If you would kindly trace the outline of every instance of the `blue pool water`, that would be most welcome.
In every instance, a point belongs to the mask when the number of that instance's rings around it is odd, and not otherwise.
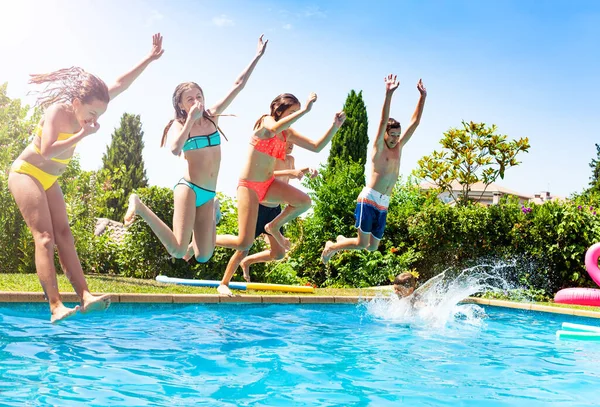
[[[0,304],[0,405],[107,406],[186,405],[236,406],[240,405],[297,406],[371,405],[376,406],[585,406],[598,405],[600,385],[600,343],[558,342],[554,334],[563,321],[596,324],[600,322],[567,316],[462,305],[463,310],[443,325],[413,324],[385,318],[364,305],[160,305],[114,304],[106,314],[79,316],[56,327],[48,323],[47,304]]]

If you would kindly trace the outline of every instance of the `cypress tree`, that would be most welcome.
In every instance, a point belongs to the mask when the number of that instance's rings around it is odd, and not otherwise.
[[[361,164],[364,170],[366,159],[369,140],[368,135],[368,120],[366,108],[362,95],[362,90],[358,94],[353,89],[348,95],[343,109],[347,117],[344,124],[333,138],[328,160],[328,166],[331,168],[335,167],[335,162],[339,160],[356,162]]]
[[[124,113],[121,119],[120,126],[113,132],[111,142],[102,158],[103,166],[101,178],[110,186],[111,193],[106,202],[107,216],[114,220],[121,221],[127,209],[128,197],[133,190],[147,186],[148,182],[143,161],[142,152],[144,146],[142,126],[139,115]]]

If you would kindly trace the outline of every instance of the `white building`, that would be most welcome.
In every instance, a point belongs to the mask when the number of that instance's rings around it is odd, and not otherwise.
[[[502,196],[509,195],[517,197],[522,205],[529,202],[540,204],[552,200],[561,200],[565,198],[551,196],[550,192],[546,191],[538,193],[533,196],[517,192],[493,183],[486,186],[483,182],[479,182],[472,185],[468,195],[469,199],[487,206],[494,204],[498,204]],[[450,204],[455,204],[454,198],[458,199],[462,194],[462,185],[456,181],[452,183],[452,194],[446,191],[439,194],[438,198],[444,202]],[[424,182],[419,185],[422,190],[436,189],[437,186],[429,182]]]

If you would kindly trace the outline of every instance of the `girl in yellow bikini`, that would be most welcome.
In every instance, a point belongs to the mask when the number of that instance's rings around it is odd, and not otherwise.
[[[203,92],[199,85],[193,82],[182,83],[177,86],[173,95],[172,101],[175,112],[175,118],[169,122],[163,133],[161,147],[166,145],[169,134],[171,139],[169,144],[172,154],[179,156],[182,152],[187,162],[187,171],[174,187],[174,198],[173,231],[142,202],[136,194],[130,195],[128,211],[125,216],[125,225],[131,224],[137,214],[147,223],[165,247],[172,257],[188,259],[194,254],[197,262],[204,263],[209,261],[214,252],[216,231],[215,208],[216,187],[221,159],[221,134],[218,124],[218,118],[244,88],[252,73],[265,51],[268,42],[261,36],[258,41],[256,54],[249,65],[242,72],[227,95],[211,107],[205,110],[206,102]]]
[[[110,295],[94,296],[89,291],[75,247],[62,192],[57,180],[64,171],[72,156],[76,145],[86,137],[99,131],[98,118],[105,112],[108,102],[128,88],[150,63],[162,56],[162,35],[154,34],[152,50],[145,59],[109,87],[99,78],[77,67],[63,69],[47,74],[31,75],[30,83],[47,85],[38,98],[38,105],[45,109],[43,117],[35,132],[34,140],[21,154],[13,164],[9,175],[8,186],[35,240],[35,260],[38,277],[50,305],[52,323],[73,315],[79,308],[83,312],[105,310],[110,304]],[[63,304],[58,288],[54,259],[55,244],[64,271],[81,300],[81,307],[69,308]]]

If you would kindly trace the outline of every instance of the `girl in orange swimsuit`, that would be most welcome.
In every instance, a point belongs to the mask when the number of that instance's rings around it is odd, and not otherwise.
[[[81,312],[104,310],[110,305],[110,295],[94,296],[89,291],[75,247],[61,188],[56,181],[64,171],[74,152],[75,146],[84,138],[97,132],[99,128],[97,120],[105,112],[108,102],[128,88],[150,63],[162,55],[162,37],[157,33],[153,38],[152,50],[144,60],[117,80],[115,84],[109,87],[99,78],[79,68],[64,69],[47,74],[32,75],[30,83],[47,85],[38,98],[38,105],[46,109],[31,145],[26,148],[12,165],[8,180],[8,186],[35,240],[35,259],[37,274],[50,305],[52,323],[74,314],[80,307],[68,308],[63,303],[58,289],[54,259],[54,248],[57,247],[61,266],[81,300]]]
[[[308,195],[283,181],[274,178],[275,160],[285,160],[287,147],[285,143],[290,142],[309,151],[320,152],[330,141],[345,120],[345,114],[341,112],[337,113],[333,123],[324,135],[317,140],[307,138],[290,127],[295,122],[310,111],[317,98],[316,94],[311,93],[305,107],[301,108],[300,102],[294,95],[288,93],[277,96],[271,103],[269,115],[264,115],[256,122],[249,152],[249,158],[242,172],[237,191],[239,236],[217,235],[216,246],[237,249],[228,264],[218,292],[224,295],[232,295],[228,285],[231,278],[253,243],[257,220],[259,203],[263,202],[271,204],[286,204],[286,208],[271,222],[265,226],[265,231],[271,235],[285,250],[289,250],[290,242],[279,232],[282,226],[310,208],[311,201]]]

